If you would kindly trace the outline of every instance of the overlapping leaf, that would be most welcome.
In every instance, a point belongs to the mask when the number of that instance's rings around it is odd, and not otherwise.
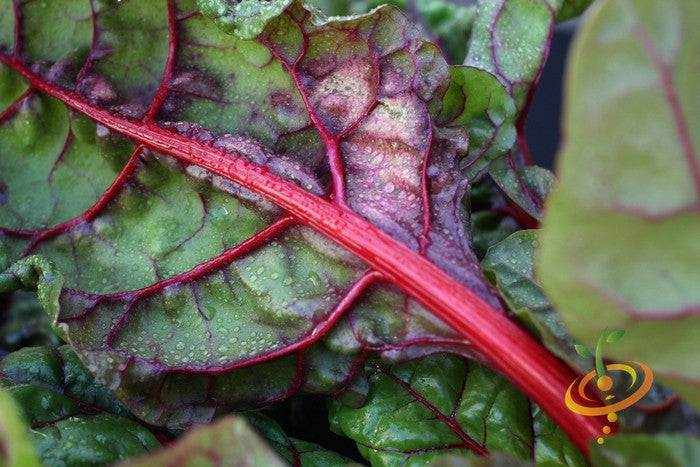
[[[575,341],[568,333],[559,316],[544,293],[535,276],[534,265],[535,254],[539,246],[538,232],[533,230],[522,230],[516,232],[491,248],[481,264],[485,272],[498,288],[509,307],[528,327],[538,334],[542,341],[549,349],[571,365],[589,371],[591,362],[582,359],[574,350]]]
[[[75,465],[80,464],[103,465],[159,448],[161,444],[150,431],[135,421],[126,409],[100,384],[86,370],[67,345],[53,350],[38,348],[26,348],[7,355],[0,362],[0,385],[11,397],[23,420],[31,429],[31,449],[35,450],[44,465]]]
[[[557,11],[562,6],[563,0],[550,1],[544,0],[498,0],[487,2],[480,2],[473,28],[469,50],[464,63],[490,72],[497,76],[506,87],[515,100],[520,111],[526,108],[528,98],[538,80],[549,51],[549,38],[552,33]]]
[[[565,141],[559,162],[561,183],[550,199],[542,235],[540,266],[542,282],[573,335],[589,346],[594,343],[605,327],[625,329],[625,338],[610,346],[609,354],[616,359],[641,361],[653,368],[655,378],[670,386],[697,408],[700,401],[700,350],[696,336],[700,327],[700,270],[698,266],[700,229],[700,95],[696,87],[700,38],[693,21],[700,13],[697,2],[668,2],[662,6],[656,2],[601,1],[574,47],[566,88],[569,104],[565,119]]]
[[[368,266],[245,187],[193,165],[182,164],[139,143],[97,122],[96,112],[106,110],[119,126],[138,121],[163,137],[178,133],[192,144],[218,148],[271,172],[316,195],[340,201],[499,307],[465,238],[460,200],[466,187],[457,166],[468,155],[465,128],[437,125],[451,76],[436,47],[423,41],[417,29],[396,9],[386,8],[356,19],[317,24],[311,14],[295,1],[281,15],[263,19],[257,42],[222,34],[186,0],[167,2],[101,2],[1,3],[22,21],[7,27],[18,32],[0,37],[2,72],[7,78],[0,124],[2,250],[10,269],[0,276],[0,290],[37,286],[42,303],[85,364],[141,418],[175,427],[206,421],[229,406],[268,403],[302,388],[328,394],[351,387],[361,402],[365,385],[355,372],[367,349],[383,352],[387,358],[403,359],[441,350],[471,352],[457,335],[394,287],[381,283]],[[68,108],[61,100],[80,100],[82,113]],[[323,342],[305,350],[336,323]],[[39,35],[45,17],[56,20]]]
[[[370,378],[370,391],[368,403],[361,408],[350,408],[337,401],[331,404],[331,424],[335,430],[355,440],[362,454],[374,465],[394,466],[399,465],[424,465],[443,456],[504,451],[520,459],[531,459],[540,464],[585,465],[585,461],[579,452],[548,417],[538,407],[534,406],[503,378],[484,367],[457,357],[443,354],[404,364],[391,366],[370,363],[374,373]]]
[[[337,8],[345,8],[344,14],[352,13],[359,14],[387,3],[395,5],[402,9],[422,29],[425,36],[439,46],[450,63],[461,63],[465,57],[477,5],[460,5],[453,2],[442,0],[396,0],[385,2],[378,0],[367,0],[348,2],[343,2],[336,0],[317,1],[322,8],[330,3]]]

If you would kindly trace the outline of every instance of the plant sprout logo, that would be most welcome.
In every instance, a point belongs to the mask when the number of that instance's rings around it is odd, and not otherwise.
[[[576,352],[584,358],[590,358],[595,357],[595,370],[576,379],[569,387],[566,392],[565,401],[568,408],[575,413],[587,416],[599,416],[606,415],[609,422],[614,423],[617,419],[617,412],[632,405],[640,400],[649,390],[653,382],[653,374],[649,367],[636,361],[629,361],[625,363],[616,363],[604,365],[602,359],[602,342],[613,343],[621,339],[624,334],[623,330],[614,331],[606,336],[607,328],[601,334],[597,342],[595,354],[582,345],[575,345]],[[624,391],[626,397],[620,400],[617,396],[611,393],[613,386],[613,380],[607,373],[617,372],[626,373],[631,381]],[[586,388],[595,377],[596,385],[604,399],[609,405],[602,404],[595,398],[590,397],[586,393]],[[609,434],[612,429],[608,426],[603,426],[603,434]],[[600,444],[604,444],[604,439],[600,437],[596,440]],[[578,403],[574,398],[574,394],[577,394]]]

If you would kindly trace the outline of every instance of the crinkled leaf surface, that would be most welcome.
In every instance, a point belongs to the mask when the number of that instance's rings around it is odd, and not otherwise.
[[[161,443],[148,429],[136,422],[126,409],[86,370],[67,345],[55,349],[37,348],[28,348],[6,355],[0,362],[0,384],[12,397],[25,423],[29,426],[33,445],[44,465],[104,465],[159,448]]]
[[[140,133],[107,128],[102,110],[118,129],[141,120],[162,139],[180,135],[180,144],[211,147],[292,183],[300,191],[321,196],[328,194],[471,287],[493,305],[498,306],[464,238],[460,201],[465,186],[455,166],[466,153],[466,133],[462,127],[438,126],[435,120],[449,83],[449,69],[435,47],[421,40],[419,32],[396,9],[384,8],[365,18],[319,25],[297,2],[271,21],[255,43],[221,33],[187,1],[148,5],[137,3],[96,3],[6,4],[20,19],[16,35],[3,38],[3,72],[10,78],[0,129],[3,199],[3,248],[12,266],[2,277],[3,288],[38,287],[41,301],[85,364],[141,418],[175,427],[208,420],[218,409],[234,404],[269,402],[289,394],[301,386],[331,393],[351,384],[353,363],[365,349],[387,350],[397,359],[446,348],[467,350],[456,334],[395,288],[382,284],[368,266],[246,187],[143,146]],[[304,371],[305,349],[347,311],[323,346],[348,355],[341,379],[314,381],[315,371]],[[55,28],[34,34],[47,15],[56,17]],[[411,342],[424,344],[408,352]],[[23,80],[8,64],[24,73]],[[262,391],[257,383],[270,380]]]
[[[360,364],[371,351],[390,361],[403,361],[445,350],[492,362],[551,413],[581,447],[600,430],[596,422],[570,415],[559,395],[574,375],[502,313],[495,289],[484,278],[465,231],[462,198],[470,181],[462,176],[463,163],[473,158],[461,117],[487,114],[496,146],[504,144],[498,127],[510,119],[508,97],[500,87],[488,85],[495,105],[476,99],[475,113],[463,112],[449,100],[469,98],[462,83],[458,93],[449,93],[452,75],[438,48],[422,39],[419,30],[396,8],[384,7],[362,17],[321,20],[298,1],[225,3],[226,11],[205,10],[217,18],[252,15],[251,30],[225,34],[197,11],[193,0],[149,2],[3,2],[0,6],[14,14],[2,24],[0,59],[6,80],[0,117],[0,215],[3,265],[9,266],[0,276],[0,291],[34,287],[60,335],[73,346],[79,358],[135,415],[151,423],[177,428],[205,422],[235,406],[240,409],[274,402],[301,389],[323,394],[350,393],[346,402],[360,406],[368,389]]]
[[[539,267],[542,283],[573,335],[591,347],[605,327],[625,330],[625,337],[608,348],[609,354],[617,360],[632,359],[649,365],[655,376],[698,408],[700,404],[700,287],[700,241],[700,94],[697,89],[700,37],[697,27],[700,5],[696,2],[666,2],[614,0],[598,3],[576,42],[568,71],[566,90],[568,105],[564,121],[565,140],[558,166],[561,183],[548,202]]]
[[[438,45],[451,63],[461,63],[465,57],[476,9],[476,5],[459,5],[449,1],[441,0],[396,0],[385,2],[378,0],[366,0],[347,2],[337,0],[333,3],[346,5],[350,12],[358,14],[387,3],[395,5],[407,13],[416,24],[420,26],[427,38]]]
[[[355,440],[361,453],[374,465],[388,466],[411,465],[424,465],[442,456],[467,453],[485,454],[491,451],[504,451],[520,459],[531,459],[540,464],[586,465],[582,455],[544,413],[525,398],[507,381],[487,368],[456,356],[441,354],[407,363],[390,366],[374,363],[367,364],[371,369],[369,399],[361,409],[348,407],[337,401],[331,402],[331,425],[334,430]]]
[[[221,29],[245,39],[252,39],[262,32],[267,22],[281,13],[293,0],[274,1],[266,0],[238,0],[234,2],[221,0],[197,0],[197,4],[202,13],[212,18]]]
[[[460,167],[464,175],[474,183],[487,169],[490,163],[510,150],[516,138],[515,122],[517,115],[516,106],[512,96],[494,75],[482,69],[469,66],[451,67],[452,79],[445,100],[445,106],[440,117],[445,122],[461,124],[469,129],[470,144],[468,157],[462,160]]]
[[[518,317],[525,324],[539,335],[545,345],[553,352],[570,364],[587,371],[591,370],[591,360],[582,359],[574,349],[575,341],[567,331],[558,314],[543,291],[535,276],[534,265],[536,251],[539,247],[538,230],[522,230],[514,233],[490,248],[481,264],[487,276],[498,288],[509,307]]]
[[[592,447],[591,459],[594,465],[602,467],[619,467],[632,465],[639,466],[657,466],[680,467],[696,465],[700,462],[700,442],[699,438],[678,434],[665,434],[656,436],[644,435],[619,435],[606,438],[604,445],[596,445]]]
[[[194,466],[205,465],[228,466],[260,466],[281,467],[287,465],[261,438],[241,416],[230,415],[210,425],[194,428],[167,448],[152,453],[120,464],[120,466],[166,466],[179,465]]]
[[[523,137],[523,124],[534,92],[548,55],[557,13],[562,9],[569,9],[572,2],[539,0],[500,0],[480,2],[474,24],[465,65],[482,70],[495,76],[504,87],[516,106],[516,111],[504,121],[505,125],[493,125],[498,131],[490,132],[495,136],[510,136],[510,124],[515,123],[520,133],[517,145],[509,144],[506,153],[494,151],[486,152],[484,159],[477,159],[475,168],[464,172],[473,178],[482,174],[488,169],[490,175],[518,212],[520,224],[526,228],[533,228],[541,217],[543,205],[542,198],[551,182],[543,169],[539,170],[529,167],[529,153]],[[497,149],[499,144],[494,144],[492,148]]]
[[[585,373],[594,369],[594,356],[589,348],[579,345],[566,329],[558,313],[542,290],[534,269],[535,258],[539,249],[538,230],[523,230],[517,232],[490,248],[482,263],[486,275],[498,287],[504,300],[521,321],[540,337],[545,346],[567,363]],[[619,414],[620,429],[632,432],[644,431],[648,433],[682,431],[686,433],[698,433],[700,416],[671,391],[655,383],[649,391],[638,403]],[[606,353],[611,348],[607,344],[603,347]],[[586,354],[587,358],[581,358],[580,349]],[[620,396],[624,397],[624,392],[620,391]]]

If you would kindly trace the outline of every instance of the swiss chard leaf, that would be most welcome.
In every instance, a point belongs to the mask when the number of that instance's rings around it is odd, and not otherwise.
[[[0,361],[0,387],[10,394],[24,421],[31,429],[32,445],[44,465],[75,465],[79,464],[104,465],[158,448],[161,444],[153,433],[135,421],[131,415],[111,394],[88,373],[67,345],[54,349],[28,348],[9,354]]]
[[[480,2],[473,27],[469,49],[464,63],[490,72],[499,78],[513,97],[520,111],[525,109],[529,98],[540,75],[549,51],[549,39],[554,27],[556,11],[561,7],[563,1],[529,0],[497,0],[493,1]]]
[[[0,7],[13,13],[0,34],[1,73],[9,77],[0,114],[0,235],[4,272],[0,273],[0,292],[34,287],[60,335],[70,343],[83,363],[138,417],[168,427],[188,427],[231,409],[270,403],[302,389],[331,395],[350,388],[354,405],[361,403],[367,386],[357,370],[370,351],[398,362],[445,350],[490,361],[551,412],[581,448],[600,431],[597,422],[570,414],[559,395],[575,376],[507,318],[492,287],[484,277],[465,233],[461,200],[470,181],[462,175],[463,164],[490,151],[488,137],[470,152],[464,124],[492,113],[494,148],[507,145],[498,125],[512,121],[511,82],[491,87],[494,105],[477,100],[475,113],[459,112],[468,82],[451,94],[451,72],[436,46],[422,40],[420,33],[397,8],[386,7],[356,18],[322,20],[297,1],[201,2],[205,10],[238,36],[223,34],[187,0],[151,2],[1,2]]]
[[[592,348],[604,328],[625,330],[625,337],[605,350],[616,360],[632,359],[649,365],[657,379],[671,387],[692,404],[700,408],[700,341],[696,338],[700,329],[700,270],[697,259],[700,253],[700,96],[695,85],[699,63],[700,34],[692,21],[700,14],[698,2],[668,2],[662,6],[652,1],[600,1],[575,43],[567,75],[566,92],[568,104],[564,122],[565,138],[558,165],[561,183],[549,200],[541,240],[540,272],[542,283],[573,335]]]
[[[387,3],[400,7],[420,27],[427,38],[438,45],[451,63],[461,63],[465,57],[473,22],[476,12],[476,5],[458,5],[452,2],[443,0],[393,0],[388,2],[379,0],[365,0],[349,2],[330,1],[333,3],[347,5],[349,10],[343,14],[352,13],[360,14]]]
[[[562,22],[580,15],[593,3],[593,0],[564,0],[557,14],[556,18],[558,22]]]
[[[388,466],[407,465],[424,465],[443,456],[470,453],[486,454],[491,451],[504,451],[522,460],[531,459],[542,465],[549,463],[572,465],[585,465],[585,459],[556,426],[538,407],[534,406],[504,379],[481,365],[453,356],[442,354],[404,364],[388,366],[377,363],[367,363],[371,370],[369,399],[361,409],[348,407],[339,402],[332,402],[330,420],[333,429],[355,440],[361,453],[374,465]]]
[[[589,349],[576,343],[566,329],[561,319],[542,289],[536,277],[534,268],[535,254],[539,247],[538,231],[533,230],[522,230],[517,232],[490,248],[482,263],[485,273],[499,289],[503,298],[511,309],[525,325],[535,332],[549,349],[571,365],[587,371],[591,369],[590,358],[594,356]]]

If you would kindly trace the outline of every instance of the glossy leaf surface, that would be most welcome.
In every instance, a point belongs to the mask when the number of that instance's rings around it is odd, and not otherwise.
[[[24,421],[31,429],[30,433],[33,446],[43,465],[104,465],[158,448],[161,444],[148,429],[136,422],[126,409],[101,385],[86,370],[67,345],[53,350],[38,348],[28,348],[6,355],[0,362],[0,385],[10,394]]]
[[[543,291],[535,275],[534,264],[536,252],[539,248],[538,230],[521,230],[513,234],[491,248],[482,262],[482,266],[486,274],[498,288],[509,307],[523,323],[536,333],[547,347],[565,361],[586,371],[590,371],[590,360],[580,358],[577,354],[586,353],[584,357],[589,359],[594,356],[584,346],[580,353],[575,341],[566,330],[559,315]]]
[[[557,10],[561,7],[563,0],[548,1],[544,0],[498,0],[494,1],[480,2],[473,28],[469,50],[464,63],[491,72],[501,80],[515,100],[519,110],[525,109],[530,94],[534,89],[549,51],[549,37],[553,30]]]
[[[349,2],[334,0],[326,0],[326,3],[336,4],[338,8],[342,8],[338,3],[348,9],[343,14],[351,13],[360,14],[387,3],[395,5],[402,9],[420,27],[427,39],[439,46],[450,63],[460,63],[464,60],[476,11],[476,5],[462,5],[443,0],[394,0],[386,2],[379,0],[364,0]],[[324,2],[318,1],[322,6]]]
[[[700,35],[692,20],[700,14],[698,2],[636,2],[617,0],[598,3],[574,47],[565,93],[569,103],[564,121],[565,141],[559,161],[560,186],[549,200],[541,241],[540,274],[544,286],[574,336],[592,349],[604,328],[625,330],[625,337],[605,349],[614,359],[642,361],[654,370],[654,377],[672,388],[698,408],[700,401],[700,342],[696,337],[700,331],[700,270],[697,259],[700,255],[700,95],[696,86],[699,58]]]
[[[332,402],[330,420],[333,429],[355,440],[361,453],[374,465],[390,466],[407,465],[424,465],[443,456],[470,453],[486,454],[491,451],[503,451],[523,460],[531,459],[539,463],[553,462],[569,465],[585,465],[584,459],[542,411],[520,395],[506,380],[484,367],[455,356],[440,355],[389,367],[371,362],[370,390],[368,402],[360,409],[347,407],[338,402]]]

